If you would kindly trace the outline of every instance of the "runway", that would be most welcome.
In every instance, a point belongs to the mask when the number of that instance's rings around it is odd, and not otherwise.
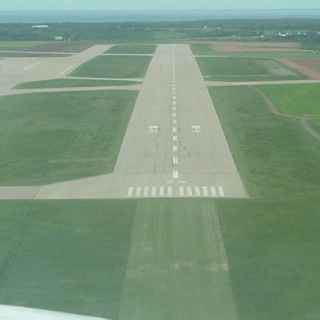
[[[135,106],[118,158],[113,174],[93,177],[41,187],[36,199],[117,198],[182,197],[220,197],[243,198],[247,195],[233,159],[219,120],[198,66],[188,45],[159,45],[150,65]]]

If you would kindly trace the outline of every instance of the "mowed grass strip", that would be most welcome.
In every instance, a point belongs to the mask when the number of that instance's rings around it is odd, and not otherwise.
[[[143,78],[151,61],[151,57],[147,56],[99,56],[82,65],[71,74],[72,76],[87,77],[114,78]]]
[[[307,319],[315,319],[320,316],[319,297],[320,276],[318,269],[320,262],[318,251],[320,236],[318,228],[320,222],[319,207],[320,203],[318,197],[293,202],[277,201],[254,201],[250,200],[238,201],[217,201],[216,206],[219,213],[225,245],[230,265],[230,275],[240,320],[272,320],[290,319],[294,320]]]
[[[100,316],[109,319],[117,319],[122,291],[122,286],[126,271],[131,238],[131,231],[136,206],[135,202],[125,201],[86,201],[10,202],[0,202],[0,304],[24,306],[40,309],[95,316]]]
[[[187,320],[196,319],[209,320],[217,318],[226,319],[237,319],[225,258],[220,228],[213,200],[163,200],[146,200],[138,202],[132,231],[131,252],[128,260],[127,275],[124,282],[119,318],[121,320],[144,320],[183,319]]]
[[[114,46],[110,49],[106,51],[107,55],[108,53],[117,54],[152,54],[154,53],[156,49],[156,45],[150,44],[123,44],[121,45],[116,45]]]
[[[37,81],[22,83],[16,86],[15,89],[38,89],[55,88],[78,87],[87,87],[108,86],[121,86],[139,84],[140,82],[127,81],[119,80],[100,80],[78,79],[52,79],[54,80]]]
[[[240,58],[220,57],[210,58],[212,57],[199,57],[197,60],[205,80],[237,81],[274,80],[286,79],[290,80],[303,78],[302,76],[284,66],[275,60],[267,59]]]
[[[259,86],[259,89],[263,91],[272,102],[274,105],[280,112],[296,116],[311,115],[320,116],[320,84],[300,84],[298,85],[281,85]]]
[[[300,121],[275,115],[270,111],[264,100],[253,87],[233,87],[211,88],[210,91],[237,166],[248,191],[252,197],[279,199],[306,197],[308,195],[320,195],[319,185],[320,177],[320,153],[319,142],[303,128]]]
[[[0,50],[30,50],[36,47],[41,46],[46,46],[47,44],[47,42],[39,41],[0,41]]]
[[[113,170],[136,98],[138,92],[130,91],[100,91],[98,92],[81,92],[47,93],[0,97],[0,185],[38,185],[108,173]]]

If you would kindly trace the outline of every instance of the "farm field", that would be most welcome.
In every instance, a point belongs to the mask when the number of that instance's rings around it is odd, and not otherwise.
[[[228,58],[220,57],[218,58],[197,58],[201,70],[205,80],[243,81],[269,80],[292,79],[301,79],[304,77],[289,69],[275,60],[269,59],[239,58]]]
[[[106,86],[113,86],[139,84],[139,82],[132,81],[114,80],[100,80],[78,79],[69,79],[63,78],[65,79],[57,79],[22,83],[16,86],[16,89],[26,89],[49,88],[53,88],[76,87],[85,87]]]
[[[120,45],[116,45],[107,51],[106,50],[107,55],[108,53],[117,54],[151,54],[155,53],[156,45],[150,44],[122,44]]]
[[[147,70],[149,64],[151,60],[151,57],[143,56],[100,56],[82,65],[71,74],[72,76],[85,77],[115,78],[143,78]]]
[[[234,158],[243,180],[250,195],[255,198],[276,199],[295,199],[303,197],[319,195],[319,186],[320,172],[318,164],[320,160],[320,150],[318,146],[319,142],[306,131],[301,124],[300,120],[281,117],[272,113],[262,96],[253,87],[242,86],[236,87],[209,88]]]
[[[191,48],[194,55],[214,55],[215,52],[214,51],[209,45],[210,44],[200,43],[195,43],[191,45]]]
[[[98,91],[100,92],[54,93],[47,93],[0,97],[0,133],[0,148],[2,156],[0,160],[0,185],[35,185],[108,173],[112,171],[119,151],[136,98],[136,92],[122,91]]]
[[[320,85],[316,84],[312,84],[292,85],[283,85],[259,86],[259,89],[263,91],[277,109],[282,113],[297,116],[303,116],[307,115],[312,116],[320,116],[320,103],[317,101],[320,101]]]
[[[91,41],[71,41],[67,42],[63,41],[0,41],[0,50],[36,51],[51,52],[49,51],[56,52],[62,51],[65,52],[80,52],[92,46],[95,43]]]

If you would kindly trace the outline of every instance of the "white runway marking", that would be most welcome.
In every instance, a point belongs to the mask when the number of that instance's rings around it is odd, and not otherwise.
[[[157,125],[150,125],[149,128],[150,133],[151,133],[155,134],[159,132],[159,126]]]
[[[199,125],[193,125],[192,128],[192,132],[195,133],[200,133],[201,129],[201,126]]]
[[[175,119],[173,119],[172,123],[173,121],[173,125],[177,125],[177,120]]]
[[[22,70],[26,71],[29,71],[30,70],[36,66],[40,64],[40,62],[36,62],[34,63],[33,63],[23,68],[25,69]]]
[[[220,186],[218,187],[219,195],[222,197],[226,196],[225,195],[224,190],[222,186]]]
[[[177,156],[173,156],[173,163],[174,165],[178,165],[179,164],[179,160]]]
[[[64,71],[59,74],[61,75],[67,75],[70,71],[71,73],[71,71],[74,67],[74,65],[72,65],[70,66],[64,70]]]
[[[173,105],[176,105],[178,103],[175,101],[173,101]]]
[[[173,119],[174,118],[178,115],[174,112],[172,114]]]
[[[212,197],[216,197],[217,193],[216,192],[216,188],[213,186],[211,186],[210,189],[211,195]]]
[[[144,188],[144,192],[143,195],[144,193],[144,197],[148,197],[149,193],[149,187],[147,186],[145,187]]]
[[[206,197],[208,196],[208,190],[207,186],[202,186],[203,196]]]
[[[173,152],[177,152],[178,150],[178,146],[174,145],[173,148]]]
[[[145,198],[168,197],[172,197],[175,195],[178,197],[188,197],[201,198],[199,197],[208,198],[206,197],[220,198],[225,197],[225,193],[222,186],[203,186],[181,185],[182,181],[178,181],[180,185],[175,185],[175,184],[166,187],[162,186],[140,186],[134,187],[132,186],[128,188],[128,192],[127,194],[128,198]],[[174,180],[177,181],[179,174],[178,170],[173,170],[173,180],[169,182],[174,183]],[[183,183],[186,184],[184,180]]]
[[[201,195],[201,191],[199,187],[197,186],[195,186],[195,195],[198,197],[202,196]]]
[[[173,133],[177,133],[177,127],[173,127],[172,130]]]
[[[193,195],[192,187],[188,186],[187,189],[187,195],[190,197],[194,196]]]
[[[132,197],[133,195],[134,188],[132,187],[131,186],[128,190],[128,197]]]
[[[174,135],[173,137],[173,141],[178,141],[178,136]]]
[[[174,179],[178,179],[179,177],[179,172],[176,170],[174,170],[172,176]]]

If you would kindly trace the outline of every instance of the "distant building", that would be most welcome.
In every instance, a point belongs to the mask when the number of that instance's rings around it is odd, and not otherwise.
[[[63,41],[64,39],[64,37],[62,36],[55,36],[54,39],[56,41]]]
[[[46,29],[50,27],[47,25],[33,25],[32,28],[35,29]]]

